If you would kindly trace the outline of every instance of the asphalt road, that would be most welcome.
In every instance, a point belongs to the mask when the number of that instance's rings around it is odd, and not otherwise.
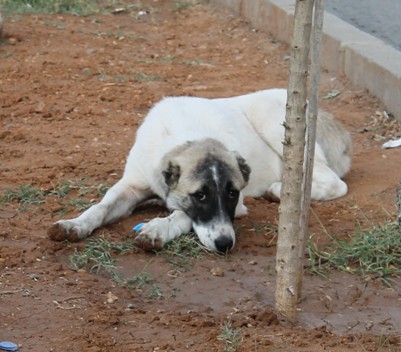
[[[401,51],[401,0],[325,0],[325,10],[335,15],[346,22],[382,40],[388,44]]]

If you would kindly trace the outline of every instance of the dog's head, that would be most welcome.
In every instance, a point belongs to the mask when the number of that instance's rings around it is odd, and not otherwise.
[[[235,243],[235,233],[233,227],[233,223],[236,207],[238,203],[240,192],[246,185],[249,179],[250,169],[243,158],[235,152],[227,150],[223,144],[213,139],[204,139],[197,141],[189,142],[175,149],[166,155],[162,173],[167,189],[166,203],[169,208],[182,210],[191,218],[194,230],[202,243],[208,248],[215,251],[226,252],[232,249]]]

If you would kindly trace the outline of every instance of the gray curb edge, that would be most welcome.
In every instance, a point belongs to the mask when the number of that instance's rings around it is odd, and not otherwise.
[[[382,41],[362,31],[325,11],[324,17],[323,36],[321,58],[322,67],[337,75],[344,75],[356,85],[365,88],[384,103],[386,107],[396,118],[401,119],[401,53]],[[292,35],[292,26],[295,0],[205,0],[205,2],[228,9],[250,21],[255,28],[271,33],[274,37],[283,42],[289,43]]]

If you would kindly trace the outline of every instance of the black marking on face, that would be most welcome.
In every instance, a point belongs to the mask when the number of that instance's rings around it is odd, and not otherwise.
[[[237,156],[237,160],[239,167],[239,168],[246,183],[248,183],[251,171],[251,169],[247,163],[246,163],[245,159],[240,156]]]
[[[233,222],[235,211],[239,197],[239,190],[235,188],[230,177],[233,172],[230,166],[210,155],[202,162],[198,166],[194,171],[197,179],[202,181],[202,186],[197,190],[189,195],[190,201],[185,211],[190,218],[196,223],[209,223],[213,226],[212,220],[218,218],[222,220]]]
[[[173,188],[177,185],[180,175],[181,170],[179,165],[176,165],[171,162],[169,162],[167,169],[163,170],[162,174],[166,183],[169,188]]]

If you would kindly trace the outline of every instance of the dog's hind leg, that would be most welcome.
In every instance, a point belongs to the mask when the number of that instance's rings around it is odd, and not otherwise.
[[[317,201],[326,201],[335,199],[346,195],[348,188],[345,182],[332,170],[325,164],[316,163],[313,170],[311,194],[311,199]],[[269,188],[266,195],[271,200],[279,202],[281,194],[282,182],[274,182]]]
[[[48,234],[51,239],[58,241],[68,240],[74,242],[85,238],[91,234],[95,229],[107,224],[111,223],[123,217],[130,215],[134,209],[138,204],[152,195],[150,189],[142,189],[128,182],[123,178],[108,190],[101,202],[94,205],[76,218],[65,220],[61,220],[52,225],[48,230]]]
[[[242,192],[240,192],[239,198],[235,211],[235,217],[237,218],[245,215],[248,214],[248,210],[246,206],[244,204],[244,197]]]
[[[326,165],[315,161],[315,165],[313,171],[312,181],[311,198],[312,200],[323,201],[331,200],[339,198],[347,194],[348,188],[346,183],[330,168]]]

